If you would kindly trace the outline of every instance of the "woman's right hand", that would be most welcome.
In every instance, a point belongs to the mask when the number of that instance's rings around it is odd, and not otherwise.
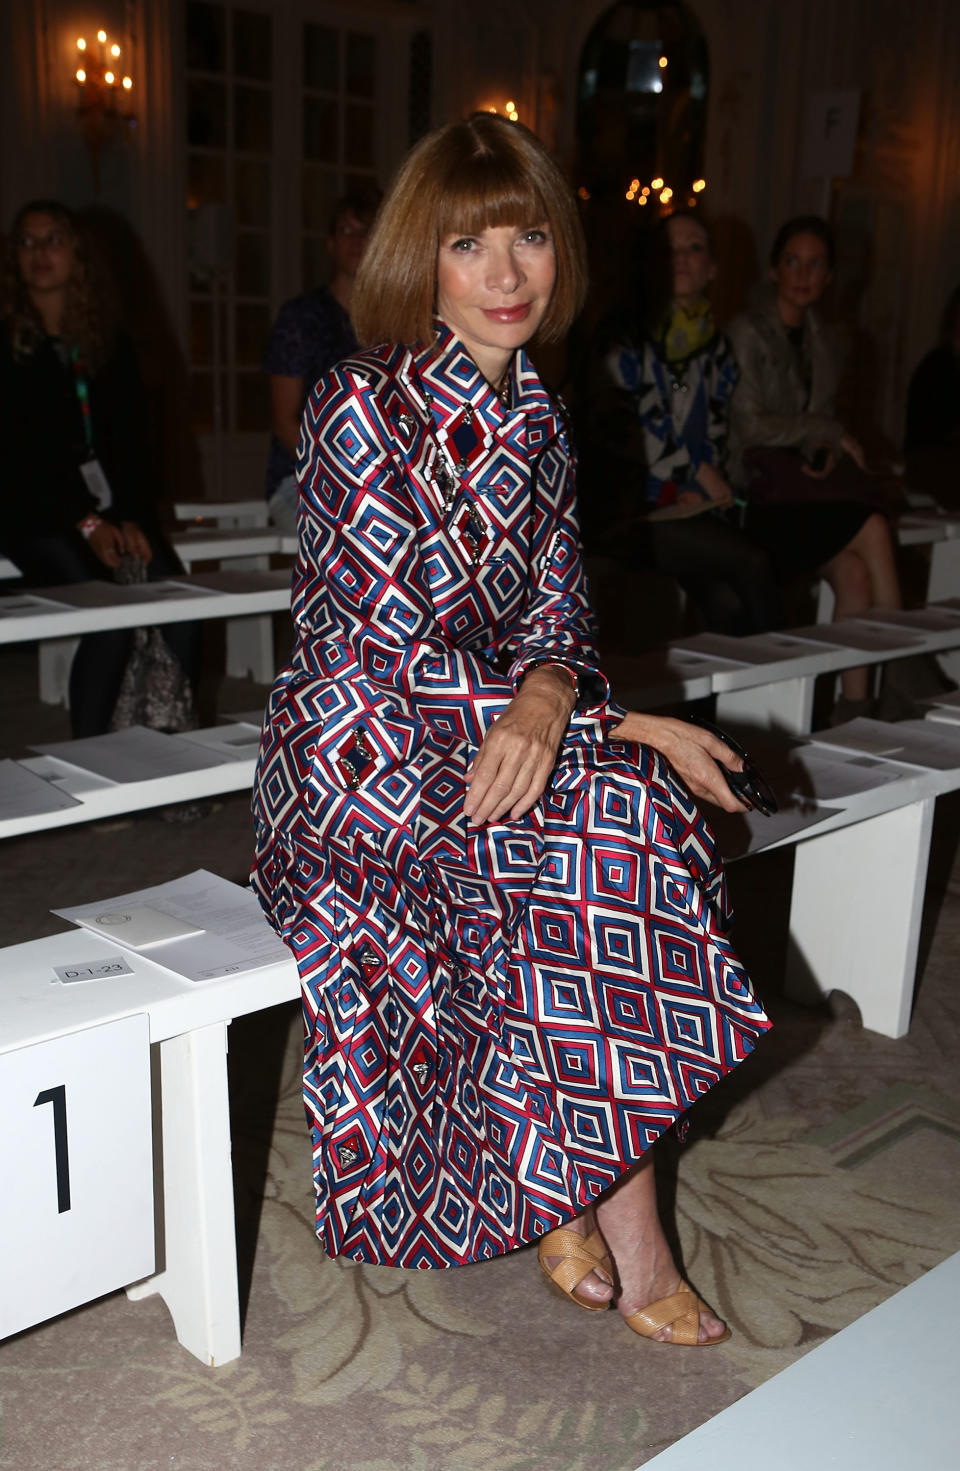
[[[545,665],[528,672],[520,689],[489,729],[468,772],[467,793],[463,811],[473,827],[491,821],[514,820],[528,812],[542,796],[556,762],[557,754],[577,699],[568,675],[561,669]]]
[[[124,538],[121,529],[104,519],[90,533],[87,541],[90,548],[99,561],[109,568],[114,568],[119,565],[124,552]]]

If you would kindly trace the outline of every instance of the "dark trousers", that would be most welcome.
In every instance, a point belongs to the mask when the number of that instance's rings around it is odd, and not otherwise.
[[[676,579],[697,606],[708,630],[737,636],[758,633],[782,626],[783,614],[775,572],[765,551],[719,514],[709,513],[682,519],[639,522],[635,534],[630,540],[628,554],[633,567],[649,565]]]
[[[132,647],[133,629],[119,629],[86,634],[81,639],[70,671],[69,690],[72,735],[77,739],[107,732]],[[111,571],[95,557],[78,532],[52,536],[21,538],[4,546],[4,553],[18,566],[27,584],[38,588],[95,580],[111,581]],[[202,655],[200,624],[184,622],[162,625],[161,633],[195,689]],[[154,555],[147,570],[150,581],[183,575],[183,568],[173,550],[160,536],[147,534]]]

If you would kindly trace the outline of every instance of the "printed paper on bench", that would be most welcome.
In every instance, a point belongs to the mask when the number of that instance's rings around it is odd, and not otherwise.
[[[17,617],[45,612],[62,612],[68,605],[61,601],[31,593],[23,593],[0,598],[0,617]]]
[[[205,748],[196,742],[186,743],[167,733],[137,726],[90,738],[29,747],[39,754],[54,756],[59,760],[101,776],[115,783],[145,781],[215,767],[236,759],[235,755]]]
[[[200,934],[151,946],[149,959],[190,981],[205,981],[277,964],[293,963],[289,949],[271,929],[253,892],[200,868],[184,877],[140,891],[102,899],[98,903],[51,911],[70,922],[94,931],[93,919],[104,911],[125,906],[147,906],[205,931]]]
[[[42,776],[13,760],[1,760],[0,765],[0,821],[34,816],[43,813],[61,810],[80,805],[78,801]]]
[[[817,744],[885,756],[892,761],[925,769],[954,770],[960,767],[960,730],[953,724],[916,720],[890,723],[862,718],[816,735],[813,739]]]

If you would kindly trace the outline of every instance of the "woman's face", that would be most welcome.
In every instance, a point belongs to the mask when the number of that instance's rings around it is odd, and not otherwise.
[[[695,220],[684,217],[670,218],[667,226],[672,260],[673,286],[673,299],[680,303],[701,298],[715,275],[715,266],[711,255],[708,237],[704,228]]]
[[[785,244],[776,265],[771,267],[770,276],[776,286],[779,299],[795,312],[801,312],[818,301],[832,277],[827,246],[817,235],[806,233],[800,233],[789,238]]]
[[[513,351],[533,337],[547,310],[556,278],[556,261],[552,235],[548,223],[531,226],[492,226],[473,236],[450,234],[440,241],[437,263],[437,313],[458,336],[488,380],[496,384],[505,371]]]
[[[328,239],[328,250],[334,266],[334,274],[351,280],[355,277],[363,256],[371,228],[371,220],[367,218],[362,219],[351,210],[346,210],[338,218],[333,231]]]
[[[22,222],[16,243],[21,277],[28,289],[34,291],[54,291],[64,288],[73,276],[77,263],[76,251],[73,233],[65,223],[47,213],[27,213]]]

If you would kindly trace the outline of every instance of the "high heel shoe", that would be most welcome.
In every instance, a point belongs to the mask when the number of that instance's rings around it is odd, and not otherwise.
[[[592,1272],[605,1275],[612,1285],[613,1279],[612,1265],[601,1233],[596,1228],[586,1237],[575,1231],[558,1227],[540,1238],[537,1252],[539,1265],[553,1285],[578,1306],[588,1311],[606,1311],[610,1306],[610,1301],[591,1302],[577,1296],[574,1289]],[[552,1269],[547,1263],[547,1258],[560,1258]]]
[[[635,1333],[658,1342],[680,1346],[707,1347],[727,1341],[731,1335],[728,1326],[721,1335],[701,1341],[699,1337],[700,1314],[711,1311],[686,1282],[682,1282],[674,1294],[651,1303],[631,1314],[624,1316],[624,1323]],[[671,1338],[656,1340],[655,1334],[666,1327],[671,1329]]]

